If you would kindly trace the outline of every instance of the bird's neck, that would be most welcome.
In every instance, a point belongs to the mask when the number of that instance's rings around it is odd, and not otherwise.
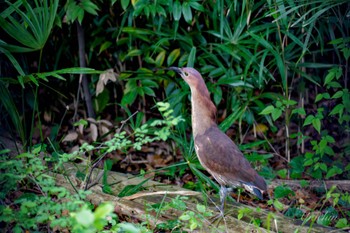
[[[208,91],[204,92],[197,91],[196,89],[191,89],[191,93],[192,113],[192,129],[194,138],[198,135],[202,135],[206,130],[214,125],[216,125],[216,108],[215,106],[210,99],[209,93]]]

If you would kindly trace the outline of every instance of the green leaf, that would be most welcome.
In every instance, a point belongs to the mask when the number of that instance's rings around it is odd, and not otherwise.
[[[316,103],[321,100],[323,99],[323,95],[320,93],[318,94],[317,95],[315,100],[315,104]]]
[[[181,17],[181,4],[179,0],[176,0],[173,5],[173,16],[175,21],[179,21]]]
[[[327,172],[328,167],[327,166],[325,163],[320,163],[320,169],[325,172]]]
[[[343,91],[341,90],[339,91],[338,91],[330,98],[333,99],[339,98],[343,96]]]
[[[91,210],[85,209],[84,209],[77,213],[76,212],[75,218],[78,223],[85,227],[87,227],[91,225],[94,222],[95,218]]]
[[[124,106],[130,104],[132,104],[135,100],[137,96],[137,92],[135,91],[129,91],[131,92],[127,92],[126,95],[125,93],[122,99],[121,104]]]
[[[276,199],[276,200],[273,201],[273,204],[275,208],[279,211],[282,211],[284,209],[283,204]]]
[[[299,182],[302,188],[305,188],[310,185],[310,182],[305,180],[300,180]]]
[[[136,49],[132,49],[134,50],[129,51],[127,55],[126,56],[126,57],[130,57],[142,55],[142,50]]]
[[[214,103],[217,105],[221,102],[222,98],[222,90],[220,86],[216,86],[215,91],[214,89],[214,93],[213,100],[214,98]]]
[[[200,11],[204,12],[205,10],[204,6],[196,1],[190,1],[189,3],[191,7],[192,8],[197,10]]]
[[[326,175],[326,179],[328,179],[336,175],[341,174],[343,173],[342,169],[339,168],[335,166],[334,166],[330,169],[329,169]]]
[[[295,108],[297,109],[293,109],[292,114],[293,114],[297,113],[298,115],[305,116],[306,114],[305,109],[303,108]]]
[[[310,125],[313,121],[315,117],[316,116],[310,115],[308,115],[305,120],[303,126],[305,126]]]
[[[196,207],[198,211],[198,212],[203,213],[207,212],[206,211],[206,209],[205,205],[199,204],[197,204]]]
[[[126,10],[130,3],[130,0],[121,0],[121,5],[124,11]]]
[[[279,198],[288,197],[289,195],[293,195],[294,197],[295,193],[291,190],[291,188],[287,186],[277,186],[274,190],[274,197],[278,199]]]
[[[192,47],[189,55],[188,58],[187,66],[192,67],[194,67],[194,65],[196,54],[196,47]]]
[[[155,63],[157,67],[161,67],[162,66],[165,59],[166,51],[161,51],[157,56],[155,60]]]
[[[167,61],[167,65],[170,66],[171,66],[180,55],[180,49],[178,48],[179,49],[174,49],[168,56]]]
[[[272,111],[271,115],[274,121],[276,121],[282,114],[283,113],[281,109],[280,108],[276,108]]]
[[[192,12],[189,4],[186,0],[184,3],[183,1],[182,8],[182,13],[186,22],[189,23],[191,23],[192,19]]]
[[[335,72],[331,69],[328,73],[326,77],[325,76],[324,86],[325,86],[331,82],[335,77]]]
[[[155,93],[154,90],[149,87],[142,87],[143,90],[145,94],[151,96],[155,97]]]
[[[231,127],[233,123],[243,115],[245,109],[243,108],[238,108],[240,107],[236,108],[235,108],[234,112],[229,115],[219,126],[220,129],[225,132],[226,131]]]
[[[187,213],[186,212],[182,214],[179,218],[180,220],[185,221],[187,221],[192,217]]]
[[[98,6],[95,4],[90,0],[81,0],[80,3],[81,7],[87,12],[93,15],[98,15],[97,10],[99,10]]]
[[[348,227],[348,222],[346,218],[343,218],[339,219],[335,225],[336,228],[343,228]]]
[[[314,163],[313,160],[314,159],[309,159],[305,160],[305,162],[303,164],[303,166],[306,166],[304,167],[312,165]]]
[[[342,115],[345,108],[346,107],[342,104],[339,104],[335,106],[329,114],[330,116],[333,115],[337,114]]]
[[[285,179],[287,177],[287,173],[288,173],[287,169],[280,169],[282,170],[278,170],[277,173],[282,179]]]
[[[151,178],[148,178],[144,180],[139,183],[140,184],[134,185],[129,185],[125,186],[123,190],[118,194],[118,197],[123,197],[132,195],[144,189],[142,186]]]
[[[114,206],[110,203],[102,203],[102,204],[98,206],[94,212],[95,219],[103,219],[107,217],[107,216],[113,212],[114,208]]]
[[[264,109],[258,114],[262,115],[266,115],[270,114],[274,111],[275,107],[272,105],[268,105],[270,106],[265,107],[265,109]]]
[[[104,42],[100,47],[99,54],[108,48],[112,45],[112,42],[108,41]]]
[[[319,118],[315,118],[312,120],[312,124],[314,128],[318,131],[319,134],[321,130],[321,120]]]

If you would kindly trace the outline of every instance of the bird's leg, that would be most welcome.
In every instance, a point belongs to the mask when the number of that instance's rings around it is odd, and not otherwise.
[[[225,186],[221,185],[219,193],[220,197],[220,206],[216,206],[220,212],[219,214],[214,216],[211,220],[212,223],[216,222],[219,218],[219,220],[216,224],[218,225],[221,221],[223,218],[225,222],[224,216],[224,212],[225,202],[228,190],[227,189]]]
[[[227,193],[227,189],[226,187],[221,185],[219,193],[220,197],[220,200],[221,204],[219,209],[222,215],[224,215],[224,209]]]

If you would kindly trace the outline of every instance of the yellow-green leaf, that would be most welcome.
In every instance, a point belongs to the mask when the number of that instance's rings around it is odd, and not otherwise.
[[[180,55],[180,49],[174,49],[169,55],[167,59],[167,65],[170,66],[171,66]]]

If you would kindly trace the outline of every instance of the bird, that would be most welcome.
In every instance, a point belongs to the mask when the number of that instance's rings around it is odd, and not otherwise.
[[[168,69],[174,71],[180,75],[185,82],[189,85],[191,92],[191,108],[192,130],[195,150],[200,163],[203,167],[220,185],[220,190],[219,192],[221,205],[218,208],[223,216],[225,202],[228,191],[236,187],[241,187],[263,200],[263,195],[267,190],[267,185],[264,179],[255,171],[234,142],[224,133],[220,130],[216,122],[216,108],[214,104],[210,99],[210,95],[202,76],[196,69],[189,67],[177,68],[179,67],[169,67]]]

